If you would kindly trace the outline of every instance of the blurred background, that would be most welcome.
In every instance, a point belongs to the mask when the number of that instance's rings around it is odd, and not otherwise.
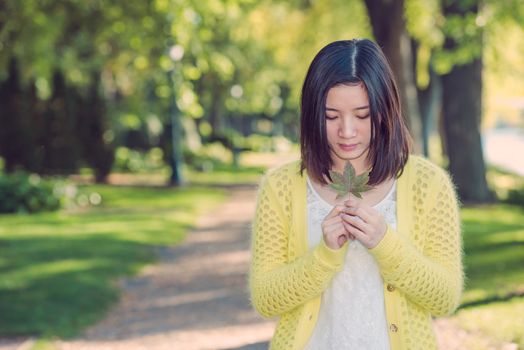
[[[232,188],[239,185],[255,186],[265,169],[298,157],[300,89],[308,66],[318,50],[331,41],[359,37],[373,38],[384,50],[398,79],[405,116],[415,140],[415,150],[451,172],[461,199],[467,281],[461,308],[451,319],[458,329],[490,341],[470,344],[468,348],[524,349],[524,40],[524,2],[517,0],[199,0],[102,1],[98,0],[0,0],[0,348],[16,339],[37,339],[34,348],[53,348],[53,339],[73,338],[103,318],[122,293],[115,280],[137,274],[144,266],[159,261],[158,248],[181,245],[201,214],[228,201]]]

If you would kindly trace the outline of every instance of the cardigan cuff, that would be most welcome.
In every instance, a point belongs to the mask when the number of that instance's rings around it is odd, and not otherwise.
[[[378,261],[385,260],[389,259],[395,251],[395,250],[398,245],[399,236],[388,226],[385,234],[381,241],[373,248],[369,249],[369,251]]]
[[[321,261],[327,265],[332,267],[339,268],[343,265],[344,261],[345,254],[348,246],[348,242],[345,243],[341,248],[337,249],[332,249],[326,245],[322,238],[321,241],[314,251],[314,253]]]

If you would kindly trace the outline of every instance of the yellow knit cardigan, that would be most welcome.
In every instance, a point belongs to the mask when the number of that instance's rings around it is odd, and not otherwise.
[[[391,350],[430,349],[437,348],[430,315],[438,316],[450,313],[457,307],[462,291],[463,278],[459,211],[454,189],[447,173],[427,160],[417,156],[411,156],[397,182],[397,232],[389,227],[384,237],[376,247],[369,250],[378,263],[384,282],[385,305]],[[327,288],[332,278],[343,266],[347,245],[334,251],[321,242],[316,248],[308,249],[307,232],[306,177],[299,174],[299,162],[293,162],[271,171],[262,180],[258,194],[256,215],[253,223],[252,252],[250,275],[250,288],[252,303],[259,313],[266,317],[279,317],[279,321],[271,343],[271,349],[299,350],[304,347],[312,333],[318,317],[322,292]]]

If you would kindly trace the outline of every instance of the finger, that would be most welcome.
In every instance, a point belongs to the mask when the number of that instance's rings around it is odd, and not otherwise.
[[[341,223],[342,221],[341,215],[344,213],[338,213],[340,214],[336,216],[328,219],[326,219],[322,222],[322,226],[323,228]]]
[[[338,223],[330,226],[324,229],[323,233],[324,241],[327,243],[329,247],[333,247],[340,248],[348,239],[348,234],[341,221]]]
[[[367,232],[369,227],[369,225],[359,217],[346,214],[342,214],[342,219],[347,223],[357,228],[363,232]]]
[[[335,217],[339,214],[344,210],[344,206],[340,205],[337,205],[333,207],[333,208],[328,214],[325,218],[325,220],[328,219]]]
[[[343,224],[343,223],[342,219],[340,222],[336,223],[329,227],[325,230],[325,235],[332,236],[347,235],[348,233]]]
[[[344,202],[345,205],[348,206],[359,206],[357,205],[361,204],[361,201],[363,201],[352,194],[350,193],[349,199]]]
[[[372,209],[364,206],[360,206],[358,207],[346,207],[344,211],[345,214],[347,214],[360,217],[363,221],[368,222],[372,222],[374,217],[375,213]]]
[[[354,237],[356,239],[362,242],[368,240],[368,236],[366,234],[356,227],[348,223],[344,222],[343,223],[344,227],[348,233]]]

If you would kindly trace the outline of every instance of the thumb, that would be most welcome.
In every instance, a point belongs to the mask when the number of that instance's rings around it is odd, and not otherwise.
[[[348,239],[347,235],[342,235],[337,238],[337,242],[339,246],[340,247],[341,247],[345,244]]]
[[[336,207],[335,205],[329,214],[328,214],[326,218],[331,218],[336,216],[342,212],[343,212],[344,208],[344,206],[340,205],[336,205]]]

